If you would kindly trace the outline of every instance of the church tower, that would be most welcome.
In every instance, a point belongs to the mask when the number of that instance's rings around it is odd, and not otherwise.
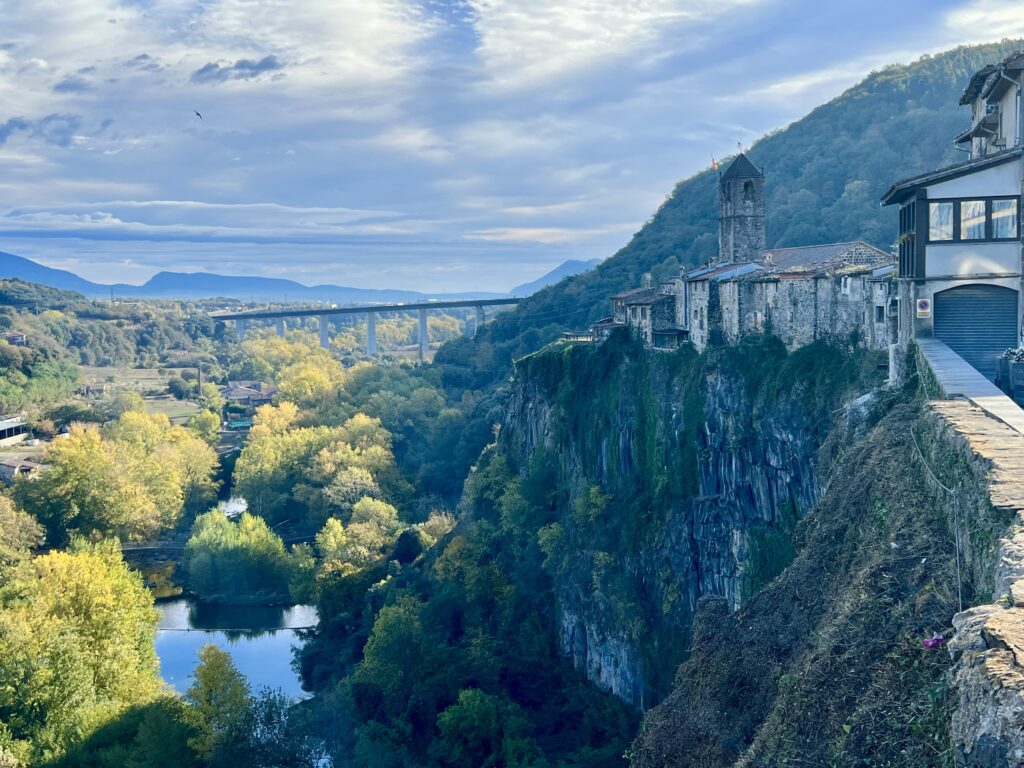
[[[765,175],[741,152],[720,176],[719,191],[719,248],[718,263],[759,261],[766,246],[765,231]]]

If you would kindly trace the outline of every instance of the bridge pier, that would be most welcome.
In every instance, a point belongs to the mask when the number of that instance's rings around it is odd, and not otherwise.
[[[376,330],[376,313],[370,311],[367,315],[367,355],[372,356],[376,355],[378,351],[377,347]]]
[[[476,318],[472,337],[475,338],[479,332],[479,331],[485,320],[484,308],[478,304],[475,308],[476,312],[475,311]]]
[[[276,335],[283,338],[285,335],[285,319],[282,317],[278,317],[276,320]]]
[[[248,321],[243,318],[234,320],[236,333],[241,341],[242,338],[243,340],[246,333],[248,325]]]
[[[320,342],[320,347],[324,349],[329,349],[330,340],[329,333],[329,317],[326,315],[320,315],[319,320]]]
[[[428,330],[427,319],[427,310],[422,307],[419,311],[419,359],[421,362],[425,360],[426,355],[429,350]]]

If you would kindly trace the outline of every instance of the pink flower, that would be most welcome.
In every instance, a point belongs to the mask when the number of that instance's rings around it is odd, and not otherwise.
[[[931,637],[922,640],[922,644],[925,648],[932,649],[938,648],[946,642],[946,639],[940,634],[936,633]]]

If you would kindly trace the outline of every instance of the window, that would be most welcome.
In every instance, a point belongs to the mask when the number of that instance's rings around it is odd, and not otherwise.
[[[1018,237],[1018,201],[1014,199],[992,200],[992,239],[1000,239],[1009,238],[1014,239]]]
[[[752,202],[754,195],[753,182],[749,181],[745,181],[743,188],[743,196],[745,202]]]
[[[953,241],[953,202],[934,202],[929,204],[929,241]]]
[[[932,243],[975,242],[1009,240],[1017,240],[1020,235],[1019,209],[1021,200],[1017,197],[991,198],[947,200],[933,200],[928,202],[929,228],[928,242]],[[901,233],[901,276],[911,276],[902,272],[904,261],[909,261],[913,255],[908,248],[904,250],[905,233]],[[904,223],[901,214],[901,231]]]
[[[986,205],[984,200],[966,200],[960,202],[960,226],[961,240],[981,240],[986,238]]]
[[[874,308],[874,321],[877,323],[881,323],[885,321],[884,314],[884,306],[876,305]]]

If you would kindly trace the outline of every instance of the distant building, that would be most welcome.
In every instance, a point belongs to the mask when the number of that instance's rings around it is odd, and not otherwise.
[[[263,405],[270,404],[277,391],[276,387],[257,381],[248,381],[241,381],[229,382],[227,386],[221,389],[221,393],[228,402],[252,410]]]
[[[24,459],[9,458],[0,460],[0,481],[8,485],[12,485],[18,476],[30,476],[46,469],[46,465]]]
[[[0,445],[11,445],[19,443],[25,440],[29,435],[29,429],[25,421],[20,416],[7,416],[0,418]]]
[[[4,334],[3,333],[3,338],[9,345],[22,347],[27,346],[27,338],[26,334],[19,332],[9,332]]]
[[[821,338],[838,335],[881,350],[896,340],[888,328],[896,314],[890,297],[894,257],[863,241],[785,248],[765,249],[764,175],[741,153],[719,177],[719,256],[705,266],[681,271],[680,276],[657,288],[640,288],[612,296],[612,315],[591,327],[593,338],[604,338],[615,326],[629,326],[649,346],[669,349],[687,341],[700,351],[710,344],[736,343],[743,335],[771,332],[793,349]]]
[[[980,69],[971,79],[959,103],[972,106],[972,125],[954,140],[970,153],[966,162],[899,181],[884,194],[883,205],[899,205],[898,271],[899,337],[901,344],[915,338],[938,338],[989,378],[994,378],[1001,352],[1020,345],[1022,258],[1021,198],[1024,175],[1022,164],[1022,78],[1024,53],[1015,53],[1002,62]]]

